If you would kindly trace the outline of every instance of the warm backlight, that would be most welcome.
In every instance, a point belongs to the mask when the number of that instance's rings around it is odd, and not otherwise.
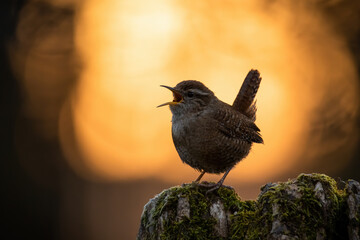
[[[297,167],[302,157],[314,157],[324,151],[332,151],[332,145],[320,145],[312,149],[308,148],[309,139],[313,138],[310,131],[316,126],[317,111],[326,104],[326,99],[338,99],[337,106],[346,106],[345,111],[351,115],[344,129],[350,132],[356,102],[355,71],[349,55],[339,39],[325,25],[321,18],[300,4],[295,13],[290,14],[286,6],[271,5],[265,6],[256,1],[190,1],[90,0],[85,1],[78,19],[76,34],[76,44],[84,65],[78,86],[72,97],[75,135],[80,158],[69,157],[69,163],[79,172],[86,175],[82,168],[101,179],[114,180],[154,177],[167,180],[182,181],[194,180],[198,175],[192,168],[182,163],[174,148],[171,137],[171,114],[167,107],[155,108],[160,104],[172,100],[171,92],[158,86],[162,84],[172,86],[185,79],[202,80],[223,102],[232,103],[248,71],[252,68],[259,69],[263,79],[257,97],[258,114],[256,123],[261,130],[265,145],[255,144],[249,156],[237,165],[228,179],[254,182],[263,180]],[[341,145],[347,152],[352,150],[346,139]],[[64,149],[75,148],[65,141]],[[212,180],[220,178],[207,176]]]

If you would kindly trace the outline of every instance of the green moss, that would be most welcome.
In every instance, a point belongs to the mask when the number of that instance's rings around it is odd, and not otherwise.
[[[231,223],[230,232],[230,239],[246,239],[248,231],[249,233],[249,228],[253,228],[254,223],[256,220],[255,212],[256,213],[257,206],[255,201],[246,201],[238,203],[239,207],[239,210],[235,212],[234,213],[231,217],[232,225]]]
[[[172,219],[166,222],[165,225],[163,234],[161,235],[161,239],[219,239],[214,232],[214,227],[216,223],[216,219],[209,217],[205,218],[204,216],[210,214],[208,213],[209,207],[209,203],[208,199],[204,196],[206,190],[199,188],[195,185],[190,184],[183,187],[184,188],[179,188],[171,194],[176,200],[176,204],[179,197],[186,197],[189,202],[190,208],[190,218],[184,217],[179,221],[175,221],[175,225]],[[175,218],[175,215],[171,217]]]
[[[345,204],[343,191],[337,190],[336,183],[333,179],[325,175],[319,174],[306,175],[301,173],[297,179],[283,183],[267,185],[256,203],[251,202],[249,207],[234,214],[233,217],[234,222],[231,233],[233,239],[266,239],[270,234],[277,235],[277,229],[272,225],[275,220],[281,224],[278,230],[281,234],[290,234],[295,237],[310,239],[315,239],[321,228],[324,228],[326,236],[336,236],[336,239],[346,239],[346,236],[341,238],[337,231],[346,232],[344,228],[346,215],[344,213]],[[328,210],[325,215],[323,203],[315,194],[315,187],[319,182],[322,184],[325,198]],[[341,218],[341,225],[339,220]]]
[[[270,184],[264,186],[257,201],[242,201],[234,190],[223,187],[207,195],[207,189],[194,184],[189,184],[168,189],[159,194],[155,205],[149,214],[142,214],[141,224],[153,234],[146,239],[223,239],[216,235],[214,228],[217,221],[211,216],[209,210],[212,203],[221,200],[225,210],[230,213],[230,223],[228,227],[229,239],[268,239],[271,235],[274,239],[278,235],[287,235],[291,238],[306,239],[316,239],[318,235],[322,235],[327,239],[348,239],[347,228],[348,222],[346,212],[347,207],[345,191],[338,190],[335,181],[331,178],[322,174],[300,174],[298,178],[284,183]],[[176,219],[179,198],[186,198],[190,207],[190,216]],[[162,215],[166,212],[167,216]]]
[[[214,193],[217,194],[220,198],[221,199],[225,209],[231,211],[238,211],[240,208],[242,203],[240,198],[236,193],[234,189],[230,189],[225,187],[223,187],[216,191],[218,192]]]
[[[156,239],[160,237],[160,239],[222,239],[215,235],[214,228],[216,220],[210,216],[209,209],[210,204],[212,201],[212,197],[208,198],[205,196],[207,189],[201,188],[194,184],[188,184],[181,187],[174,187],[164,191],[158,195],[157,203],[150,214],[154,220],[161,218],[163,213],[167,211],[167,216],[161,226],[160,221],[149,221],[149,216],[143,216],[142,221],[143,226],[147,229],[151,228],[156,229],[162,228],[162,231],[154,231],[154,234],[147,239]],[[177,211],[178,200],[183,197],[188,200],[190,208],[190,217],[182,217],[182,219],[175,219]],[[160,236],[157,236],[157,232],[162,232]]]
[[[326,198],[327,206],[324,207],[328,210],[324,213],[318,209],[314,206],[313,209],[317,211],[320,216],[321,214],[321,220],[327,225],[322,227],[324,227],[328,236],[336,236],[336,239],[347,239],[347,235],[346,226],[344,225],[347,221],[347,217],[345,213],[346,211],[346,192],[342,190],[337,189],[337,184],[335,180],[330,177],[323,174],[302,174],[298,177],[297,181],[304,185],[304,188],[309,192],[308,197],[313,199],[314,197],[311,191],[319,181],[322,184]],[[337,234],[338,232],[342,232],[341,235]],[[311,225],[309,224],[306,226],[311,227]],[[306,202],[303,203],[306,204]]]

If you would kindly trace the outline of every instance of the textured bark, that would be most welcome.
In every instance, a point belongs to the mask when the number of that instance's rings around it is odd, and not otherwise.
[[[257,201],[242,201],[233,190],[223,187],[216,191],[206,194],[207,189],[194,184],[186,184],[165,190],[153,198],[145,205],[138,235],[138,239],[318,239],[349,239],[358,240],[360,235],[360,184],[353,180],[349,180],[343,190],[338,188],[336,182],[331,178],[322,174],[301,174],[296,179],[281,183],[269,183],[262,187]]]

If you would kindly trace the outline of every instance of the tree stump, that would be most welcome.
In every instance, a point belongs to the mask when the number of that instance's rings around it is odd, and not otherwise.
[[[323,174],[301,174],[296,179],[281,183],[269,183],[261,188],[261,192],[256,201],[241,201],[234,190],[224,187],[207,194],[207,188],[201,187],[194,183],[170,188],[157,195],[145,205],[138,234],[138,239],[283,239],[346,239],[359,240],[360,232],[360,184],[353,180],[348,180],[343,190],[338,188],[335,180]]]

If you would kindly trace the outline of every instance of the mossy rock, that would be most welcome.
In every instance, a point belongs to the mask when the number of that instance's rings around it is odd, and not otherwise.
[[[322,174],[300,174],[297,179],[282,183],[270,183],[265,185],[256,201],[241,201],[234,190],[224,187],[207,194],[207,188],[194,184],[186,184],[165,190],[147,203],[144,208],[138,235],[138,239],[318,239],[359,239],[360,193],[360,186],[357,181],[349,180],[344,190],[339,190],[335,181],[331,178]]]

